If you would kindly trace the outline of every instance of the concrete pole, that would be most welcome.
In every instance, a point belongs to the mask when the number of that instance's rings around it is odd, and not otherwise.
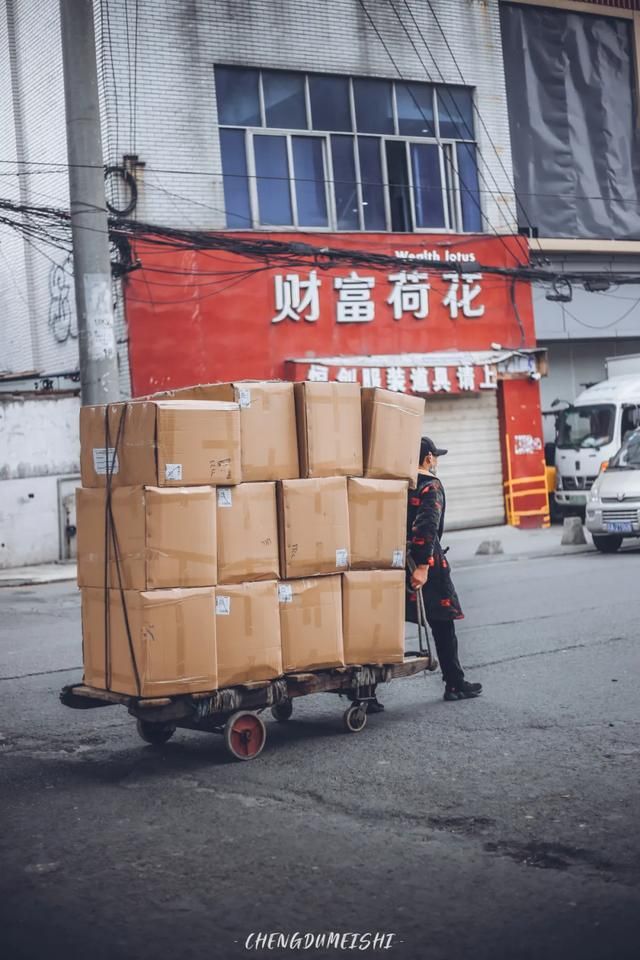
[[[93,0],[60,0],[60,11],[63,59],[75,291],[78,322],[81,384],[81,399],[83,404],[109,403],[120,399],[112,297],[111,276],[100,123],[93,10]]]

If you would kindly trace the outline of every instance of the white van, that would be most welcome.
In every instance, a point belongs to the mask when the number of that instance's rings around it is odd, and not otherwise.
[[[559,413],[556,428],[556,482],[555,500],[560,510],[584,513],[588,494],[602,467],[620,448],[625,438],[640,425],[640,375],[631,373],[612,377],[580,393],[573,404]]]

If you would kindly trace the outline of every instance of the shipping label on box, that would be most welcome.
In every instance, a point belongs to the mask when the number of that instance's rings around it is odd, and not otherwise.
[[[288,673],[339,667],[344,665],[341,576],[329,576],[289,581],[279,585],[280,603],[280,617],[284,671]]]
[[[341,477],[329,478],[283,481],[278,486],[278,517],[280,540],[280,562],[281,578],[286,579],[342,572],[349,565],[350,551],[349,526],[346,479]]]
[[[389,480],[379,480],[367,478],[349,478],[348,483],[349,514],[352,569],[377,569],[404,568],[406,537],[408,485],[407,481]]]

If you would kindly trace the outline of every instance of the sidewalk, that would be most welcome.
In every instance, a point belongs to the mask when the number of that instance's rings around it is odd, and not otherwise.
[[[586,545],[569,547],[561,546],[562,526],[557,525],[546,529],[521,530],[507,525],[445,532],[443,545],[451,547],[451,563],[456,567],[521,559],[579,553],[595,549],[588,534]],[[47,564],[0,570],[0,587],[42,584],[51,582],[75,580],[77,571],[75,562]],[[477,555],[476,551],[483,541],[500,541],[503,553],[484,555]]]
[[[451,562],[454,567],[521,559],[572,554],[595,550],[590,538],[585,529],[586,544],[577,546],[561,546],[563,528],[561,524],[542,529],[521,529],[507,525],[444,532],[443,545],[451,547]],[[478,555],[476,551],[483,541],[500,541],[503,553]]]
[[[0,587],[23,586],[61,581],[77,580],[77,565],[73,562],[60,562],[5,569],[0,569]]]

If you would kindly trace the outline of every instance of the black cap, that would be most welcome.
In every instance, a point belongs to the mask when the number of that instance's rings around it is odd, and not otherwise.
[[[448,453],[447,449],[438,448],[430,437],[424,436],[421,438],[420,453],[420,464],[424,461],[425,457],[430,453],[438,458]]]

